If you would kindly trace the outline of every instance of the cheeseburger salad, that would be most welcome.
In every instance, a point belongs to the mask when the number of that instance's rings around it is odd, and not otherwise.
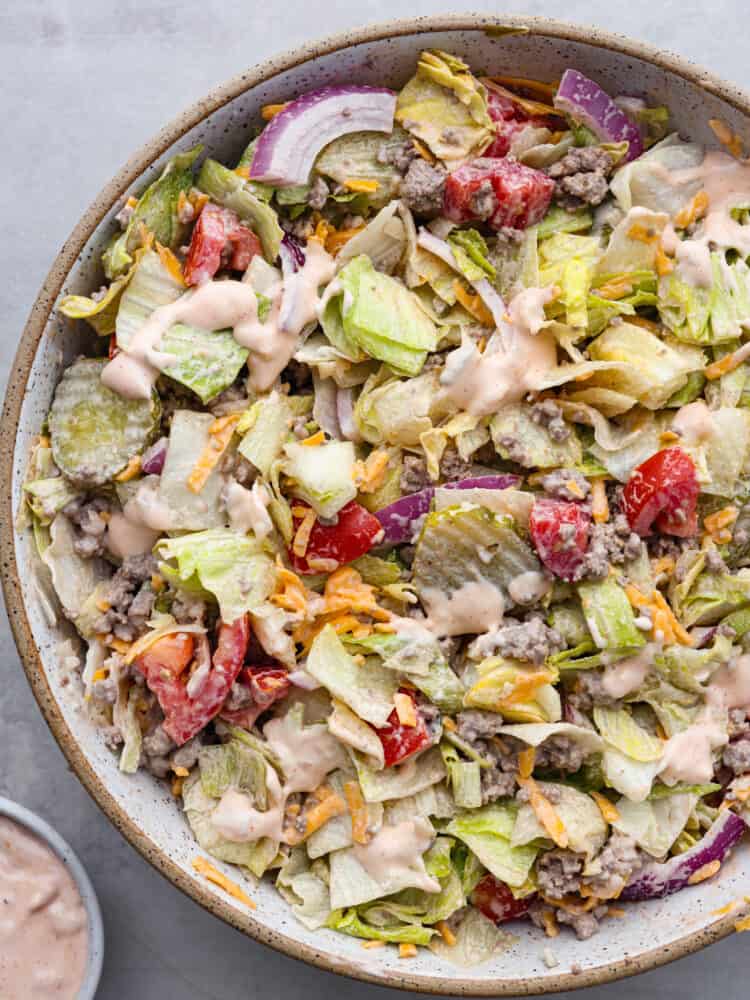
[[[125,203],[102,260],[105,283],[94,294],[64,296],[57,311],[91,327],[90,350],[65,368],[27,470],[24,517],[41,555],[40,594],[50,587],[86,649],[70,678],[126,774],[142,768],[167,781],[196,839],[195,869],[250,906],[254,879],[269,877],[303,925],[398,945],[405,958],[423,946],[462,962],[483,961],[509,941],[507,922],[530,920],[545,934],[592,935],[609,912],[713,878],[744,832],[750,777],[750,344],[750,169],[736,136],[715,120],[716,148],[708,150],[670,130],[669,111],[632,96],[612,97],[574,68],[555,83],[477,75],[455,54],[425,50],[405,87],[329,86],[262,109],[263,124],[238,161],[224,166],[198,147],[174,155],[157,179]]]

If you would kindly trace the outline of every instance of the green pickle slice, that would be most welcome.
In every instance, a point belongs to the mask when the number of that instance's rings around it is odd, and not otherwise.
[[[161,404],[155,391],[149,400],[134,400],[123,398],[105,386],[99,378],[107,360],[83,358],[73,363],[65,372],[56,390],[49,416],[49,426],[53,456],[56,464],[69,479],[83,486],[100,486],[110,481],[127,466],[131,458],[139,454],[155,439],[161,417]]]

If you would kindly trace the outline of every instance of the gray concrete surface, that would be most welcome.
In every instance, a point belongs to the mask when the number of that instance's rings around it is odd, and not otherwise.
[[[688,56],[741,85],[750,87],[744,0],[636,0],[608,5],[596,0],[528,0],[509,7],[480,0],[384,0],[345,4],[340,0],[323,4],[286,0],[278,6],[226,0],[116,0],[4,0],[0,5],[0,90],[3,160],[0,170],[1,243],[0,248],[0,388],[4,385],[16,341],[31,303],[52,258],[88,202],[130,153],[172,116],[217,83],[266,56],[315,36],[388,17],[463,9],[544,14],[621,31]],[[71,773],[47,729],[27,685],[4,617],[0,623],[0,792],[40,812],[69,839],[88,868],[99,894],[106,923],[107,948],[100,1000],[182,1000],[186,998],[318,1000],[333,992],[357,1000],[395,999],[402,994],[335,978],[264,949],[207,914],[157,875],[110,826]],[[621,1000],[639,997],[738,1000],[746,995],[747,941],[737,936],[699,954],[633,980],[576,995]]]

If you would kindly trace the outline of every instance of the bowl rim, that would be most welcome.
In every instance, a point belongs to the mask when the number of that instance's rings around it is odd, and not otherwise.
[[[45,843],[64,865],[74,881],[87,913],[88,925],[88,949],[85,973],[77,1000],[94,1000],[101,977],[105,939],[101,910],[96,892],[86,870],[74,850],[58,831],[39,815],[11,799],[0,796],[0,816],[11,820],[28,830]]]
[[[686,933],[668,945],[621,958],[594,969],[560,973],[552,983],[518,978],[502,980],[467,978],[446,979],[409,973],[406,963],[370,971],[344,957],[327,955],[293,937],[260,924],[251,914],[239,911],[168,857],[119,805],[83,754],[54,697],[33,637],[22,594],[16,557],[12,505],[12,477],[16,440],[22,404],[35,355],[59,293],[84,246],[114,204],[165,151],[202,120],[248,90],[302,64],[353,46],[406,35],[444,31],[484,31],[496,35],[522,33],[581,43],[646,61],[713,95],[750,118],[750,94],[691,61],[651,45],[591,25],[571,23],[541,16],[501,15],[466,12],[388,20],[318,38],[268,58],[214,88],[175,117],[140,147],[95,197],[59,251],[35,299],[10,368],[0,427],[0,525],[0,575],[11,629],[27,678],[47,723],[76,776],[118,831],[160,874],[210,912],[262,944],[324,970],[374,984],[430,994],[473,996],[529,996],[599,985],[655,968],[721,940],[733,931],[737,913],[724,915],[707,927]]]

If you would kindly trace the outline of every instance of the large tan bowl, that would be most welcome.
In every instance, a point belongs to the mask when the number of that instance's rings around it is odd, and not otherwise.
[[[372,982],[429,992],[475,996],[533,994],[601,983],[653,967],[696,950],[729,934],[739,913],[717,915],[716,910],[750,892],[750,860],[745,850],[737,852],[716,880],[689,889],[666,900],[628,907],[625,918],[605,922],[598,936],[580,943],[567,933],[550,943],[560,964],[549,970],[542,959],[546,940],[523,927],[513,948],[482,967],[462,971],[424,951],[413,961],[398,960],[394,949],[362,950],[359,941],[326,931],[312,933],[300,926],[269,884],[253,892],[259,907],[252,912],[195,876],[190,863],[198,850],[170,791],[144,773],[131,778],[120,774],[99,733],[80,714],[62,686],[57,646],[67,629],[48,623],[33,583],[33,558],[29,540],[12,531],[30,445],[45,415],[62,368],[84,347],[88,333],[56,318],[51,309],[62,290],[83,292],[99,286],[99,252],[115,225],[113,218],[123,193],[155,175],[168,155],[203,141],[211,155],[232,163],[244,148],[263,104],[283,101],[307,89],[334,82],[400,85],[410,76],[421,48],[438,47],[465,56],[475,68],[553,80],[568,66],[576,66],[615,93],[638,93],[670,107],[676,127],[687,136],[710,143],[709,118],[721,118],[746,138],[750,130],[750,96],[678,58],[615,35],[540,18],[505,18],[464,15],[424,18],[373,26],[310,44],[266,62],[233,79],[184,112],[135,155],[97,197],[59,253],[33,307],[11,371],[0,433],[0,466],[4,479],[0,501],[2,579],[13,631],[32,689],[54,734],[76,774],[121,833],[168,879],[206,908],[254,938],[285,953],[321,967]]]

